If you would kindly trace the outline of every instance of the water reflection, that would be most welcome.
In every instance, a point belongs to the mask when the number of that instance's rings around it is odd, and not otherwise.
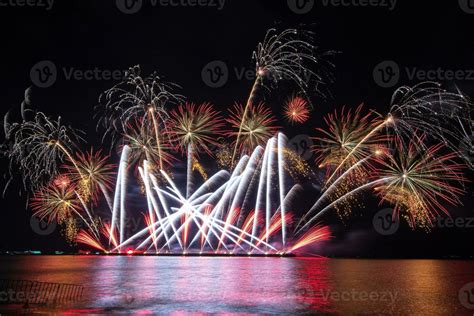
[[[297,312],[380,313],[469,313],[460,303],[457,296],[459,290],[465,283],[474,281],[474,263],[467,261],[406,260],[343,260],[318,258],[242,258],[192,257],[144,257],[43,256],[39,257],[1,257],[0,278],[25,279],[52,282],[84,284],[85,288],[83,301],[76,306],[65,307],[62,311],[103,313],[114,312],[152,313],[189,312],[216,313],[293,313]]]

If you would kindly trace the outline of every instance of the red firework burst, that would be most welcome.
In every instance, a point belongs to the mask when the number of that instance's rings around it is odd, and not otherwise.
[[[61,175],[63,174],[59,175],[53,180],[53,184],[57,187],[63,189],[68,187],[71,183],[70,179],[65,175]]]
[[[308,120],[309,116],[308,102],[302,97],[297,96],[291,98],[286,102],[284,110],[284,115],[287,120],[292,124],[300,124],[305,122]]]

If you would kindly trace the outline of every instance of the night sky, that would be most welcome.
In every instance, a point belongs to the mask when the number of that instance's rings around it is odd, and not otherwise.
[[[329,60],[336,65],[333,83],[327,84],[333,96],[325,99],[315,96],[311,100],[314,105],[311,121],[298,129],[287,126],[279,113],[282,103],[295,89],[284,86],[271,94],[267,93],[261,95],[278,115],[284,132],[290,138],[300,135],[315,136],[314,126],[322,126],[323,115],[343,106],[355,107],[361,103],[380,112],[387,111],[392,93],[397,86],[415,84],[424,78],[411,78],[414,70],[440,70],[462,71],[464,78],[447,81],[442,71],[437,77],[449,90],[457,87],[469,96],[474,97],[474,46],[471,33],[474,28],[474,1],[400,1],[392,11],[389,7],[366,7],[335,5],[338,1],[315,0],[314,8],[304,14],[298,14],[291,10],[293,1],[227,0],[221,9],[218,1],[207,2],[216,6],[171,6],[145,0],[137,13],[127,14],[120,11],[115,1],[76,0],[55,2],[50,10],[45,7],[18,7],[19,0],[0,0],[1,50],[0,86],[1,90],[0,109],[2,114],[9,110],[17,117],[26,87],[32,86],[32,96],[34,107],[53,116],[60,115],[64,121],[86,132],[88,143],[98,148],[103,131],[97,132],[93,113],[100,93],[119,82],[106,77],[102,71],[122,71],[139,63],[144,74],[156,71],[167,79],[182,86],[181,92],[192,102],[210,101],[223,112],[236,101],[245,102],[253,80],[239,78],[239,71],[253,69],[251,55],[258,42],[262,40],[268,28],[302,27],[316,33],[317,44],[323,51],[332,50],[339,52]],[[452,209],[452,218],[461,218],[457,225],[441,224],[430,234],[420,231],[411,231],[403,221],[396,234],[385,236],[374,231],[371,220],[377,211],[383,209],[371,196],[367,196],[366,208],[355,212],[345,223],[333,215],[324,219],[333,229],[335,238],[317,251],[323,255],[387,257],[473,256],[474,217],[472,188],[467,188],[463,207]],[[26,195],[19,196],[20,184],[14,182],[0,201],[0,251],[32,249],[53,250],[71,250],[57,229],[51,234],[43,236],[34,232],[30,223],[31,211],[25,209]],[[229,79],[221,88],[211,88],[203,81],[201,73],[205,65],[216,60],[223,61],[229,69]],[[30,71],[35,64],[45,60],[51,61],[57,69],[57,78],[51,86],[42,88],[30,78]],[[390,87],[381,87],[373,77],[374,67],[384,61],[394,61],[400,68],[400,79]],[[98,79],[89,79],[68,77],[71,70],[95,70],[102,72]],[[7,173],[7,161],[1,158],[0,171]],[[305,203],[311,204],[315,196],[307,195]],[[466,176],[472,179],[472,172]]]

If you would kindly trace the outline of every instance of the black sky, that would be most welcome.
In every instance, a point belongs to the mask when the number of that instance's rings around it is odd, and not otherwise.
[[[35,107],[52,115],[60,115],[73,126],[87,132],[87,141],[96,146],[101,142],[93,116],[93,109],[101,92],[115,84],[114,80],[68,80],[64,72],[72,69],[87,70],[124,70],[139,63],[145,73],[156,71],[183,87],[182,93],[191,101],[210,101],[223,111],[235,101],[244,101],[252,84],[251,80],[239,80],[235,75],[235,70],[252,69],[251,53],[268,28],[304,27],[316,33],[317,43],[324,50],[340,51],[332,60],[335,64],[335,81],[330,87],[334,98],[326,100],[313,98],[315,109],[312,113],[312,122],[299,129],[284,128],[289,138],[301,134],[315,135],[313,126],[321,125],[323,115],[344,105],[355,106],[363,101],[368,107],[383,111],[387,109],[394,88],[383,88],[376,84],[372,74],[375,66],[384,60],[393,60],[400,66],[401,73],[398,85],[415,85],[419,80],[410,80],[405,69],[430,69],[464,70],[467,76],[474,67],[474,44],[471,33],[474,28],[474,14],[465,13],[458,1],[417,1],[399,0],[393,11],[385,7],[325,6],[323,0],[316,0],[312,10],[305,14],[295,14],[285,0],[227,0],[221,10],[215,7],[197,7],[152,5],[152,0],[143,0],[143,7],[135,14],[125,14],[118,9],[115,1],[72,0],[55,2],[50,10],[39,7],[19,7],[10,5],[21,0],[0,1],[7,6],[0,6],[1,46],[0,70],[0,107],[2,114],[10,109],[18,112],[25,88],[31,85],[30,70],[39,61],[50,60],[56,65],[58,72],[56,83],[47,88],[33,88]],[[321,251],[328,255],[373,256],[416,256],[473,255],[474,222],[461,228],[441,228],[432,233],[412,232],[403,224],[399,234],[384,237],[374,233],[371,224],[374,210],[370,209],[367,215],[357,215],[343,226],[337,218],[327,220],[333,224],[338,237]],[[0,203],[0,250],[27,249],[69,249],[56,232],[46,237],[34,233],[29,223],[30,211],[25,210],[25,197],[18,197],[18,188],[13,188]],[[210,88],[201,80],[202,67],[213,60],[224,60],[230,71],[229,80],[222,88]],[[449,88],[458,87],[469,96],[474,97],[474,72],[471,79],[442,82]],[[474,218],[472,198],[472,190],[468,190],[463,207],[453,212],[453,217]],[[277,112],[279,103],[288,93],[279,91],[267,101]],[[6,171],[7,163],[2,159],[1,170]]]

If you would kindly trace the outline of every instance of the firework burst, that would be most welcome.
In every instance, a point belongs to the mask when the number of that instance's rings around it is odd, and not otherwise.
[[[71,184],[71,180],[68,176],[61,174],[60,174],[53,180],[53,184],[58,187],[61,188],[66,188],[70,186]]]
[[[193,103],[187,103],[184,105],[180,105],[177,109],[173,109],[170,113],[169,125],[170,137],[172,143],[184,153],[187,153],[190,146],[195,153],[204,152],[213,156],[213,150],[220,145],[215,136],[220,134],[224,125],[221,116],[210,103],[205,103],[197,105]]]
[[[363,106],[359,105],[355,111],[342,109],[340,113],[336,111],[324,118],[327,128],[316,128],[323,136],[314,138],[319,143],[312,148],[317,155],[317,162],[320,167],[326,167],[328,175],[335,172],[339,174],[346,170],[361,160],[372,155],[383,152],[383,144],[388,140],[385,135],[378,133],[370,133],[381,123],[379,119],[371,113],[364,115],[361,113]]]
[[[76,164],[77,168],[69,165],[65,166],[69,178],[73,181],[78,184],[78,192],[85,201],[91,198],[96,202],[98,199],[98,193],[101,192],[107,197],[113,183],[115,165],[107,163],[109,157],[102,155],[100,150],[95,152],[91,149],[88,153],[84,154],[80,152],[77,153]]]
[[[214,151],[210,146],[218,147],[219,143],[214,136],[220,133],[223,126],[223,122],[218,111],[216,111],[210,103],[204,103],[197,106],[191,102],[184,105],[180,105],[176,110],[172,110],[170,114],[169,127],[171,142],[175,144],[176,148],[180,149],[183,153],[186,152],[188,165],[187,168],[187,197],[191,194],[192,188],[192,173],[193,169],[202,170],[199,163],[195,162],[197,153],[202,151],[212,156]]]
[[[257,80],[262,80],[262,84],[266,79],[273,83],[283,80],[288,80],[297,84],[299,88],[305,95],[309,85],[310,79],[316,80],[315,86],[319,93],[322,93],[319,86],[329,73],[327,72],[328,66],[333,67],[331,63],[324,61],[322,57],[334,52],[327,52],[323,54],[316,54],[317,47],[312,44],[314,35],[312,32],[293,29],[287,29],[278,34],[274,28],[267,31],[264,41],[259,43],[256,50],[253,53],[253,58],[257,75]],[[318,73],[307,66],[315,64],[319,66]],[[325,63],[324,68],[322,64],[323,60]]]
[[[380,165],[377,177],[384,179],[383,184],[376,186],[375,190],[381,199],[394,205],[394,216],[400,215],[406,219],[412,227],[421,226],[429,229],[433,219],[444,214],[449,215],[447,205],[460,205],[459,197],[464,191],[455,185],[465,182],[462,172],[463,165],[455,163],[456,153],[442,154],[443,144],[430,146],[425,152],[422,146],[425,136],[414,135],[408,146],[404,146],[403,141],[397,138],[394,153],[378,156],[377,161]]]
[[[328,52],[318,56],[316,53],[317,47],[312,44],[313,33],[294,29],[287,29],[278,34],[274,28],[267,31],[267,32],[263,41],[257,45],[257,49],[253,52],[252,57],[255,62],[256,77],[252,87],[246,104],[242,113],[241,119],[232,157],[232,165],[236,157],[237,149],[240,145],[240,137],[247,119],[247,113],[251,104],[255,103],[254,99],[257,89],[260,85],[266,87],[265,83],[269,82],[274,85],[283,80],[294,82],[304,96],[307,96],[307,90],[310,81],[315,81],[314,86],[317,93],[323,95],[321,87],[325,78],[330,78],[327,66],[333,67],[332,63],[327,63],[325,67],[322,65],[323,55],[331,54],[334,52]],[[319,66],[319,74],[308,67],[308,64],[317,64]]]
[[[175,160],[173,156],[167,152],[171,147],[167,139],[159,144],[156,141],[153,126],[149,124],[146,120],[141,119],[133,122],[129,122],[127,126],[127,132],[124,136],[123,143],[131,149],[130,159],[132,164],[138,164],[145,160],[146,160],[150,163],[152,167],[160,167],[160,161],[167,165],[169,165]],[[156,149],[160,146],[160,150]]]
[[[308,120],[309,116],[308,102],[302,97],[297,96],[295,97],[289,98],[285,104],[284,113],[286,120],[292,124],[300,124],[305,122]]]
[[[168,116],[166,106],[168,106],[180,103],[184,98],[182,95],[176,94],[172,91],[180,87],[176,84],[163,81],[161,77],[154,73],[146,77],[141,77],[141,70],[138,65],[129,69],[126,80],[103,93],[99,100],[99,109],[103,112],[99,120],[99,124],[102,124],[106,129],[106,135],[111,134],[113,143],[115,142],[117,135],[127,134],[127,128],[130,124],[143,119],[147,125],[152,125],[156,144],[156,149],[159,160],[159,167],[163,169],[162,144],[165,141],[162,129],[166,127],[164,123]]]
[[[471,138],[473,126],[471,116],[472,104],[466,96],[459,92],[450,92],[442,89],[438,83],[430,82],[424,82],[412,87],[404,86],[397,89],[392,96],[391,105],[389,116],[393,121],[389,126],[398,136],[402,140],[410,142],[413,135],[419,135],[421,131],[427,138],[427,140],[433,140],[444,144],[450,150],[457,153],[462,158],[469,160],[469,157],[460,152],[460,148],[472,148]],[[426,150],[427,148],[423,142],[418,142],[420,146]]]
[[[81,205],[80,201],[77,197],[74,186],[60,187],[54,185],[50,185],[41,189],[35,193],[31,200],[30,205],[33,210],[35,215],[41,218],[45,218],[50,222],[55,220],[59,223],[63,223],[66,219],[71,217],[73,213],[79,213],[81,209]]]
[[[249,154],[256,146],[265,144],[267,140],[275,134],[279,127],[274,125],[276,123],[276,119],[272,114],[270,109],[266,107],[262,102],[257,105],[249,105],[247,112],[247,117],[244,122],[243,118],[245,110],[241,104],[234,104],[233,108],[230,111],[230,117],[226,120],[231,124],[232,130],[227,132],[226,135],[230,137],[235,137],[234,146],[238,144],[239,152],[242,154]],[[240,134],[240,139],[238,142],[239,136]]]
[[[83,139],[79,135],[80,132],[62,124],[60,116],[57,120],[51,119],[41,112],[38,112],[32,120],[10,125],[8,133],[12,141],[11,149],[8,153],[10,160],[10,169],[12,173],[14,166],[18,166],[25,186],[35,190],[47,183],[58,173],[58,162],[63,161],[65,156],[75,165],[75,161],[70,152],[76,146],[76,142]]]

